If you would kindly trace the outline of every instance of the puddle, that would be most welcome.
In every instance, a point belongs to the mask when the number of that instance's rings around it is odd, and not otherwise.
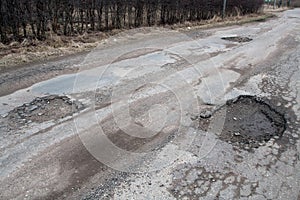
[[[215,118],[219,117],[226,111],[225,123],[222,131],[219,137],[222,140],[247,150],[265,145],[266,142],[273,138],[276,140],[280,139],[286,129],[286,120],[283,115],[277,111],[268,104],[256,97],[250,96],[241,96],[235,99],[227,101],[227,103],[215,112],[212,116]]]
[[[230,41],[235,42],[243,43],[252,41],[253,39],[246,37],[234,36],[232,37],[222,37],[221,39]]]

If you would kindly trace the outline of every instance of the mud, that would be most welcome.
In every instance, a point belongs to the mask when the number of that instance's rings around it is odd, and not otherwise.
[[[244,149],[248,150],[262,146],[272,138],[279,140],[283,135],[287,127],[286,122],[284,115],[280,113],[271,106],[262,100],[257,97],[249,96],[241,96],[235,99],[230,100],[213,114],[213,117],[219,117],[225,110],[226,114],[224,126],[220,135],[220,139],[227,142],[240,147]],[[202,121],[207,121],[207,119],[202,119]]]
[[[61,96],[51,95],[52,96],[41,97],[35,98],[32,102],[23,104],[23,105],[18,107],[14,109],[8,113],[2,116],[3,119],[7,121],[8,129],[18,129],[26,125],[33,123],[42,123],[48,121],[54,120],[58,120],[66,117],[71,116],[75,113],[83,109],[84,105],[76,101],[72,101],[69,97],[65,96]]]
[[[243,37],[238,36],[234,37],[222,37],[221,39],[230,41],[234,42],[243,43],[252,41],[253,39],[247,37]]]

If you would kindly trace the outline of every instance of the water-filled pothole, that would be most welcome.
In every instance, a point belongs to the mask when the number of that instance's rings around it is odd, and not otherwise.
[[[233,36],[231,37],[222,37],[221,39],[230,41],[234,42],[245,43],[243,42],[248,42],[252,41],[252,39],[247,37]]]
[[[280,139],[286,129],[286,120],[283,114],[282,114],[277,111],[271,106],[262,100],[256,97],[250,96],[241,96],[235,99],[230,100],[213,114],[214,117],[219,117],[218,115],[226,112],[225,122],[219,138],[224,141],[237,145],[245,149],[257,148],[263,145],[271,139]]]

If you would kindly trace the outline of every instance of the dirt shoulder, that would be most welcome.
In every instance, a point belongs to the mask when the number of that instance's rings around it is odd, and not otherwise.
[[[20,89],[26,88],[38,82],[42,81],[47,80],[56,76],[64,74],[71,73],[76,71],[76,64],[80,63],[87,53],[85,52],[79,54],[70,56],[65,56],[61,58],[54,59],[43,64],[42,62],[38,62],[34,64],[28,64],[24,66],[19,66],[13,67],[9,69],[3,70],[0,74],[0,96],[8,95]]]

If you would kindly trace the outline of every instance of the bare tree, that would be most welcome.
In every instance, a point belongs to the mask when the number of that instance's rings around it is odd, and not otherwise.
[[[47,32],[51,31],[56,34],[72,35],[85,32],[96,31],[107,31],[116,28],[118,29],[135,27],[182,23],[186,21],[192,21],[209,19],[216,15],[221,16],[223,7],[224,0],[0,0],[0,42],[7,43],[13,40],[17,41],[23,38],[37,38],[41,40],[47,37]],[[252,13],[257,12],[263,4],[263,0],[227,0],[226,9],[226,13],[231,15]]]

